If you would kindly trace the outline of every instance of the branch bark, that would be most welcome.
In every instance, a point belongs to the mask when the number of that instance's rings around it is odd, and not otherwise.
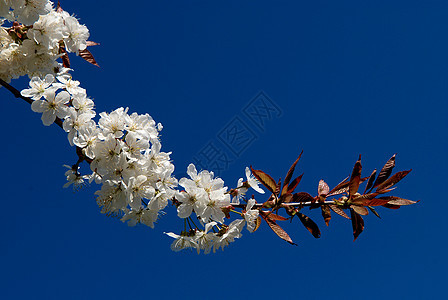
[[[18,90],[0,78],[0,84],[13,94],[16,98],[19,98],[31,105],[33,102],[33,100],[31,98],[22,96],[19,90]],[[63,122],[60,118],[56,118],[55,122],[62,130],[63,128]]]
[[[307,206],[316,205],[316,207],[317,207],[323,204],[336,204],[335,201],[331,200],[327,200],[329,201],[321,202],[302,202],[288,203],[284,203],[284,205],[293,206],[291,207]],[[246,206],[246,204],[242,203],[239,204],[231,204],[233,207],[238,208],[245,208]],[[263,205],[263,203],[257,203],[253,206],[256,207],[262,207]]]

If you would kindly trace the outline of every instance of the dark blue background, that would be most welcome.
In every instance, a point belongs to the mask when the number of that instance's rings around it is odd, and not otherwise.
[[[396,211],[381,209],[382,221],[371,215],[365,217],[366,229],[354,243],[350,221],[334,216],[329,228],[325,227],[318,210],[308,213],[321,227],[323,237],[317,241],[296,221],[284,226],[299,246],[291,246],[277,238],[265,224],[254,234],[247,233],[224,251],[206,256],[187,251],[175,253],[169,249],[172,239],[162,234],[166,231],[180,232],[182,224],[171,207],[153,230],[143,226],[134,228],[100,214],[93,195],[96,185],[75,193],[62,187],[65,182],[63,164],[74,164],[76,157],[63,132],[55,125],[47,128],[25,102],[16,100],[5,89],[0,89],[0,125],[4,130],[0,153],[2,165],[0,194],[3,216],[0,220],[0,293],[4,299],[155,299],[170,298],[205,299],[306,298],[417,299],[443,297],[447,263],[446,180],[447,159],[448,1],[266,1],[110,1],[62,1],[62,7],[70,13],[75,13],[91,30],[91,39],[102,44],[91,49],[101,67],[97,68],[72,55],[73,75],[94,99],[99,113],[127,105],[131,112],[148,113],[165,126],[162,135],[163,150],[171,151],[177,174],[182,173],[204,145],[217,139],[218,133],[262,90],[282,109],[282,115],[268,120],[262,130],[251,125],[257,137],[221,175],[229,187],[233,187],[248,165],[264,170],[276,178],[283,177],[302,148],[304,153],[297,172],[306,172],[298,189],[315,195],[320,178],[333,186],[349,174],[359,154],[363,155],[364,176],[383,165],[390,156],[398,152],[396,170],[414,169],[398,187],[396,195],[422,202]],[[19,89],[26,88],[26,79],[12,82]]]

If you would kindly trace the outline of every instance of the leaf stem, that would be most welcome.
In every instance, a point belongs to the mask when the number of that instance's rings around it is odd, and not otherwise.
[[[195,223],[193,220],[193,218],[191,218],[191,215],[189,218],[194,226],[198,229],[199,228]]]
[[[234,210],[231,210],[229,211],[240,215],[241,217],[242,215],[243,214],[239,212]]]

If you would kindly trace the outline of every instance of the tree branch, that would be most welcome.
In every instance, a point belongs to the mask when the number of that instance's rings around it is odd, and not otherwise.
[[[285,203],[282,204],[295,207],[304,206],[309,206],[316,205],[316,207],[317,207],[323,204],[336,204],[335,201],[331,200],[323,202],[310,202],[312,201],[307,202],[303,202]],[[243,203],[239,203],[241,204],[231,204],[233,207],[238,208],[245,208],[247,204]],[[254,203],[254,208],[261,207],[262,207],[264,203],[256,203],[255,205]]]
[[[0,78],[0,85],[4,86],[7,90],[11,92],[16,98],[19,98],[25,101],[29,104],[31,105],[33,102],[33,100],[31,98],[22,96],[19,90],[18,90]],[[55,122],[62,130],[63,128],[63,122],[60,118],[56,118]]]

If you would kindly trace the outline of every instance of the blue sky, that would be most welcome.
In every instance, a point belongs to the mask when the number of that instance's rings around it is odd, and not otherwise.
[[[147,1],[124,9],[122,1],[79,1],[61,1],[63,9],[78,16],[91,30],[91,39],[102,44],[91,49],[101,68],[96,68],[72,56],[73,75],[94,99],[99,113],[123,106],[140,113],[148,113],[165,127],[162,132],[163,151],[171,151],[177,174],[182,174],[190,162],[201,156],[205,147],[212,144],[232,161],[219,174],[232,188],[249,164],[278,178],[282,177],[303,148],[304,153],[297,169],[305,174],[298,189],[315,195],[320,178],[333,186],[349,175],[358,155],[362,154],[364,175],[381,166],[397,152],[396,170],[414,169],[393,194],[422,202],[396,211],[381,209],[381,220],[372,215],[365,217],[366,230],[353,243],[350,221],[334,216],[327,229],[318,211],[305,212],[321,227],[322,237],[316,240],[296,221],[284,226],[298,246],[291,246],[277,238],[265,224],[254,235],[247,232],[227,249],[207,256],[187,251],[175,253],[169,249],[172,239],[162,234],[166,231],[179,231],[182,225],[171,207],[153,230],[144,226],[133,228],[100,214],[94,199],[95,184],[79,192],[61,188],[65,182],[63,164],[74,164],[76,156],[58,126],[45,127],[27,104],[0,89],[1,126],[5,129],[0,155],[3,159],[0,196],[4,215],[0,220],[0,289],[5,299],[121,299],[168,298],[225,299],[254,298],[411,299],[433,298],[444,295],[447,261],[446,187],[448,110],[448,3],[444,1],[243,1]],[[236,150],[222,142],[223,132],[235,122],[252,132],[250,142]],[[259,99],[260,91],[277,110],[259,126],[246,113]],[[12,82],[19,90],[29,83],[25,79]]]

